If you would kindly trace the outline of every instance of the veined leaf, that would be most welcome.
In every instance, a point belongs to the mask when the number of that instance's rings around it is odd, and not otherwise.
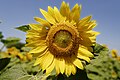
[[[0,80],[15,80],[23,76],[28,75],[28,74],[25,70],[25,68],[24,70],[22,66],[18,64],[17,66],[17,64],[15,65],[3,72],[2,73],[1,75],[0,73]]]
[[[23,76],[17,79],[18,80],[36,80],[35,77],[36,76],[30,75],[27,75]]]

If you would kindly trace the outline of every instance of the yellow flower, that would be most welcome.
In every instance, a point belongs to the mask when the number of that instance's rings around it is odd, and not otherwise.
[[[117,50],[113,49],[112,51],[111,49],[111,54],[113,58],[117,58],[118,57]]]
[[[116,58],[119,62],[120,60],[120,56],[118,55],[118,51],[114,49],[112,50],[111,51],[112,58]]]
[[[19,53],[16,57],[20,59],[22,61],[26,61],[27,60],[26,56],[25,56],[21,53]]]
[[[12,48],[8,48],[6,53],[7,53],[13,57],[15,57],[21,52],[15,47],[10,47]]]
[[[51,8],[53,7],[48,6],[48,12],[42,9],[40,9],[40,11],[43,15],[46,18],[44,19],[37,17],[33,18],[40,24],[30,24],[28,25],[32,28],[31,29],[27,31],[27,37],[26,42],[29,43],[25,45],[32,48],[33,49],[29,52],[31,53],[35,53],[33,55],[37,57],[36,61],[34,65],[40,65],[40,66],[44,72],[45,69],[46,73],[47,74],[48,74],[54,69],[55,69],[57,74],[61,73],[61,74],[65,73],[68,76],[72,74],[74,75],[76,72],[76,67],[83,70],[84,68],[84,67],[81,61],[84,60],[88,62],[90,62],[90,57],[93,57],[93,54],[89,51],[92,51],[91,45],[92,46],[94,45],[96,41],[95,42],[96,37],[99,33],[92,30],[96,25],[96,21],[95,20],[91,20],[91,16],[88,16],[82,19],[80,19],[80,14],[81,8],[82,7],[77,4],[70,10],[70,8],[68,4],[63,1],[61,5],[60,12],[57,7]]]
[[[4,52],[0,52],[0,58],[9,58],[10,57],[8,53]]]
[[[26,56],[27,60],[32,60],[32,54],[30,53],[26,53]]]

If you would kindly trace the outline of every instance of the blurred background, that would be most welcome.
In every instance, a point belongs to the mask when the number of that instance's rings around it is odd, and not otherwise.
[[[119,53],[120,51],[120,42],[119,44],[120,38],[120,9],[119,9],[120,7],[119,2],[120,4],[120,0],[84,0],[65,0],[63,1],[68,2],[71,8],[77,3],[80,4],[82,4],[81,18],[85,17],[86,16],[90,15],[94,16],[91,18],[97,20],[97,26],[94,30],[99,32],[101,33],[97,38],[97,43],[101,44],[105,44],[106,45],[111,49],[117,49]],[[21,38],[21,42],[24,42],[25,44],[25,33],[15,29],[15,28],[20,26],[23,25],[31,23],[36,23],[33,18],[36,16],[38,17],[42,17],[43,18],[42,14],[39,12],[39,8],[41,8],[45,10],[47,10],[47,6],[53,6],[51,7],[58,6],[56,7],[60,8],[61,2],[64,0],[0,0],[0,30],[3,34],[5,39],[6,38],[11,36],[13,37],[17,37]],[[0,44],[0,48],[1,46],[3,44]]]

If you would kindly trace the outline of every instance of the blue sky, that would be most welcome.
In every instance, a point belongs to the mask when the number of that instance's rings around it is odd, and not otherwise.
[[[120,51],[120,42],[119,44],[120,38],[120,4],[120,0],[65,0],[63,1],[68,2],[72,8],[76,3],[81,4],[82,4],[82,8],[81,17],[82,18],[88,15],[92,15],[93,16],[92,20],[93,19],[97,20],[98,25],[97,26],[94,30],[101,32],[101,33],[97,38],[97,42],[101,44],[106,44],[111,49],[116,49]],[[25,42],[25,33],[14,29],[15,27],[26,24],[32,23],[36,23],[33,18],[33,17],[38,16],[36,17],[41,17],[43,18],[42,14],[39,12],[39,8],[41,8],[45,10],[47,10],[47,6],[53,6],[51,7],[58,6],[56,7],[60,8],[61,3],[63,0],[0,0],[0,21],[2,22],[0,25],[0,31],[2,31],[5,38],[8,37],[12,36],[16,37],[20,37],[22,40],[22,42]]]

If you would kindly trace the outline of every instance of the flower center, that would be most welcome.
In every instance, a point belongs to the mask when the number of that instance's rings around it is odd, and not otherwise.
[[[76,28],[72,24],[66,23],[60,23],[58,24],[57,24],[51,27],[47,35],[46,40],[49,51],[55,56],[61,56],[61,57],[65,56],[69,56],[73,54],[76,54],[78,50],[79,44],[79,34]]]
[[[71,37],[72,37],[70,33],[68,31],[62,30],[60,31],[55,34],[54,43],[58,46],[62,48],[66,48],[71,42],[72,41]]]

